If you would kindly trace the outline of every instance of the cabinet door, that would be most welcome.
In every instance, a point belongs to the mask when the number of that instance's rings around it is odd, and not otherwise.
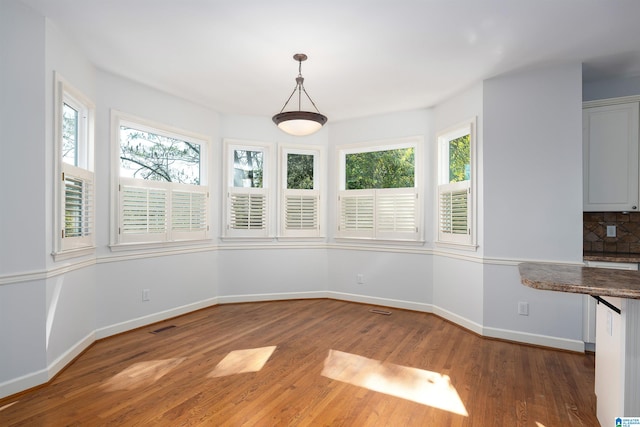
[[[584,185],[583,203],[585,211],[638,211],[638,134],[639,114],[638,103],[628,103],[583,109],[583,163]]]

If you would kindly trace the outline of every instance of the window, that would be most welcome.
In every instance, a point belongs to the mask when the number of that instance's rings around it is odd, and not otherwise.
[[[56,175],[55,220],[57,224],[53,255],[56,260],[64,259],[94,252],[95,238],[95,203],[93,160],[94,124],[95,107],[89,99],[63,79],[60,75],[55,74],[55,117],[56,163],[54,168]]]
[[[258,238],[271,236],[269,212],[270,168],[271,168],[270,145],[259,143],[246,143],[239,141],[225,141],[226,181],[226,218],[225,237],[241,237]]]
[[[475,245],[475,240],[473,190],[472,186],[474,170],[475,119],[438,135],[438,241],[442,243],[449,243],[463,245]]]
[[[205,137],[174,129],[114,112],[113,117],[113,134],[116,140],[114,146],[117,151],[116,160],[118,181],[117,186],[117,232],[115,238],[116,244],[181,242],[207,239],[209,232],[209,190],[206,184],[206,157],[207,141]]]
[[[343,148],[339,150],[340,172],[338,237],[364,238],[369,239],[419,241],[423,234],[419,225],[421,220],[419,176],[421,172],[420,154],[422,139],[415,137],[396,141],[391,141],[379,144],[352,148]]]
[[[280,159],[281,171],[280,237],[320,237],[320,178],[319,174],[320,166],[320,148],[307,147],[303,148],[293,147],[281,147]]]

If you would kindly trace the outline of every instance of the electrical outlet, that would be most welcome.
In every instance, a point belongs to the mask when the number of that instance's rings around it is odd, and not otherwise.
[[[148,289],[143,289],[142,294],[142,300],[145,301],[149,301],[150,299],[150,290]]]
[[[606,237],[616,237],[616,225],[607,225],[606,228]]]
[[[359,284],[364,284],[364,278],[363,274],[359,273],[361,274],[357,274],[357,278],[356,276],[357,282]]]
[[[529,306],[528,302],[518,302],[518,314],[524,316],[528,316],[529,314]]]

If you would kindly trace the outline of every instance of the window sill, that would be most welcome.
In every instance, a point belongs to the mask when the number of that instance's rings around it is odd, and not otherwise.
[[[90,247],[86,247],[61,251],[57,252],[52,252],[51,254],[55,262],[76,258],[92,255],[95,255],[96,247],[91,245]]]
[[[212,243],[211,239],[204,239],[202,240],[174,241],[170,242],[137,243],[128,243],[110,244],[109,247],[112,252],[122,252],[130,251],[151,250],[178,249],[187,249],[204,247],[208,247]]]
[[[477,251],[479,245],[475,244],[456,243],[452,242],[446,242],[436,241],[435,244],[437,247],[444,248],[461,250],[473,252]]]
[[[362,243],[366,242],[366,244],[385,246],[422,246],[427,242],[423,240],[410,240],[378,239],[370,238],[348,237],[336,237],[335,240],[336,243]]]

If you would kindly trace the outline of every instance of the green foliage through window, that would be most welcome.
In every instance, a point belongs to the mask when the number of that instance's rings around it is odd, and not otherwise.
[[[388,188],[400,188],[415,187],[415,151],[413,147],[399,149],[354,153],[345,155],[345,190]]]
[[[450,183],[470,180],[470,134],[465,135],[449,141],[449,181]]]
[[[195,143],[132,128],[125,126],[120,126],[120,144],[121,176],[139,178],[147,180],[172,182],[200,185],[200,158],[201,148],[200,144]]]
[[[314,189],[314,156],[310,154],[295,154],[289,153],[287,156],[287,189]]]

